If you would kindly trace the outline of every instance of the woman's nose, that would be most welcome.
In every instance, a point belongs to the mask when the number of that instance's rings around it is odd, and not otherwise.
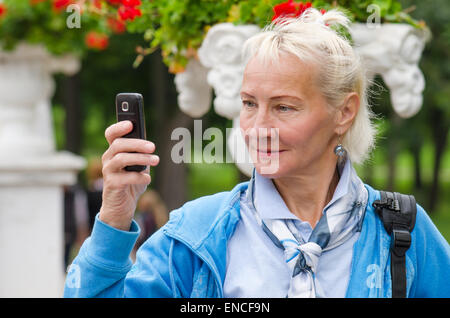
[[[273,125],[273,120],[269,112],[261,107],[255,117],[252,128],[257,134],[259,138],[261,138],[270,137],[272,128],[276,128]]]
[[[252,123],[248,128],[246,134],[249,139],[251,143],[261,144],[265,144],[269,143],[270,145],[272,139],[277,139],[279,134],[278,132],[278,128],[274,126],[274,122],[269,113],[265,111],[259,110],[257,114],[256,114]]]

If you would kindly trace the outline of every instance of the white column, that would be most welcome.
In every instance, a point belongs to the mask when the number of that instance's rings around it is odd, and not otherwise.
[[[75,183],[77,170],[83,169],[84,160],[70,153],[59,152],[47,156],[1,157],[0,164],[0,297],[61,297],[64,281],[64,229],[63,196],[62,185]]]
[[[63,185],[75,184],[77,174],[85,165],[85,160],[68,152],[56,152],[54,148],[53,124],[50,111],[50,102],[54,87],[52,73],[58,71],[73,73],[79,69],[79,62],[71,57],[58,58],[53,57],[41,46],[19,45],[13,52],[0,52],[0,260],[0,297],[61,297],[64,283],[64,236]]]

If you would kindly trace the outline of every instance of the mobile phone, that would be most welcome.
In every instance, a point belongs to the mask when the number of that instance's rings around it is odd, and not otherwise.
[[[123,136],[123,138],[129,138],[146,139],[146,133],[144,111],[143,98],[141,94],[135,93],[120,93],[116,95],[116,112],[117,122],[127,120],[131,121],[133,125],[133,128],[131,132]],[[127,171],[134,171],[139,172],[145,170],[147,166],[140,165],[126,166],[125,169]]]

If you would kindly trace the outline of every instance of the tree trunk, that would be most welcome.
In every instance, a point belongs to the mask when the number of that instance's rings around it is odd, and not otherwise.
[[[416,191],[422,190],[423,182],[422,183],[421,164],[421,160],[420,153],[422,145],[420,144],[413,144],[412,147],[412,152],[414,163],[414,187]]]
[[[167,207],[170,211],[179,207],[185,203],[188,197],[188,193],[187,189],[188,185],[188,168],[186,164],[182,163],[177,164],[172,161],[171,156],[172,147],[179,141],[175,140],[172,141],[170,137],[173,130],[178,127],[184,127],[189,129],[189,125],[193,122],[191,118],[183,113],[179,110],[177,110],[174,118],[171,119],[163,133],[164,141],[159,145],[160,147],[159,155],[163,164],[160,163],[157,169],[156,177],[158,180],[158,189]]]
[[[160,163],[154,170],[152,184],[154,188],[160,195],[169,210],[170,211],[181,206],[187,199],[187,167],[184,163],[176,164],[171,160],[171,150],[176,141],[171,141],[171,132],[177,127],[185,127],[189,129],[193,122],[191,118],[181,112],[177,104],[177,93],[174,86],[173,77],[168,72],[167,67],[163,64],[160,51],[156,51],[150,56],[151,60],[150,66],[151,80],[150,94],[151,98],[149,105],[153,118],[147,118],[148,123],[147,128],[156,145],[156,153],[160,158]]]
[[[388,152],[388,175],[387,186],[386,184],[387,191],[394,191],[395,182],[396,168],[395,164],[397,155],[396,144],[395,140],[393,140],[389,143]]]
[[[388,174],[387,187],[386,187],[388,191],[395,191],[395,179],[397,175],[397,158],[399,151],[399,143],[398,136],[397,132],[401,124],[402,119],[397,114],[393,112],[390,119],[392,126],[389,140],[388,149]]]
[[[65,77],[63,80],[63,102],[65,109],[65,133],[66,137],[65,144],[65,149],[76,154],[80,154],[81,147],[82,131],[81,127],[82,123],[82,109],[80,99],[80,72],[74,75]]]
[[[450,128],[442,111],[435,109],[432,113],[432,120],[433,124],[432,127],[433,139],[435,150],[434,162],[433,171],[433,177],[430,194],[429,203],[428,213],[433,213],[438,203],[440,186],[439,182],[440,172],[442,157],[445,152],[445,148],[447,143],[447,136]]]

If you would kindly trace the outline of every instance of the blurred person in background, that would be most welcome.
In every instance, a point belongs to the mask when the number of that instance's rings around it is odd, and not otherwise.
[[[78,250],[86,238],[89,236],[90,230],[88,215],[88,208],[86,192],[79,184],[76,184],[71,186],[64,186],[64,237],[65,241],[64,254],[64,261],[66,269],[72,258],[72,251]]]
[[[170,217],[167,209],[159,194],[154,190],[146,190],[141,196],[138,201],[135,219],[141,229],[141,232],[131,254],[133,261],[136,259],[136,253],[138,249],[149,237],[166,223]]]
[[[99,212],[102,202],[103,181],[102,170],[102,162],[100,158],[94,157],[89,160],[86,172],[88,187],[87,192],[87,196],[89,216],[89,224],[91,231],[95,220],[95,215]]]
[[[64,206],[65,216],[64,220],[65,236],[65,247],[64,260],[66,268],[73,257],[71,255],[77,252],[85,240],[91,232],[96,215],[100,209],[102,202],[103,179],[102,174],[102,163],[99,157],[89,159],[86,171],[87,181],[87,190],[79,184],[64,187]]]

